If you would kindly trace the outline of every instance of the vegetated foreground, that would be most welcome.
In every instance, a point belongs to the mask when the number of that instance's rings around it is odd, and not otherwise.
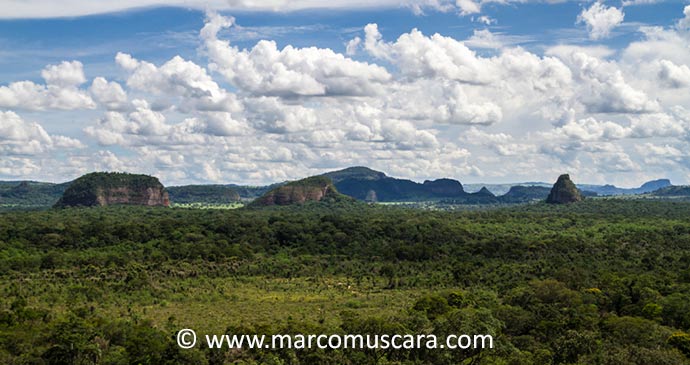
[[[689,364],[690,345],[690,203],[629,200],[588,200],[566,206],[532,205],[507,209],[465,213],[435,212],[361,205],[336,207],[320,205],[256,210],[199,210],[139,207],[84,208],[0,214],[0,364],[207,364],[240,363],[299,364]],[[496,348],[481,351],[459,350],[239,350],[178,349],[173,336],[181,328],[193,328],[200,334],[344,333],[375,334],[493,334]]]

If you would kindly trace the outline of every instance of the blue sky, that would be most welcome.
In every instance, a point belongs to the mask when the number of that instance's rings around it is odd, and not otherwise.
[[[487,26],[475,20],[478,16],[460,16],[455,12],[440,12],[428,10],[422,15],[415,14],[408,8],[325,10],[321,9],[287,12],[245,11],[226,12],[237,18],[238,24],[253,29],[259,29],[257,36],[238,39],[233,43],[241,47],[250,47],[263,36],[277,41],[280,46],[291,44],[300,47],[314,46],[331,48],[342,52],[353,34],[359,34],[367,23],[377,23],[383,35],[390,40],[416,27],[426,34],[438,33],[458,39],[467,39],[475,29],[489,29],[527,38],[521,45],[537,51],[540,46],[567,43],[589,44],[584,26],[575,26],[578,14],[587,3],[572,1],[559,4],[525,4],[515,5],[489,4],[482,14],[491,17],[497,23]],[[119,12],[79,17],[44,19],[0,19],[0,44],[2,48],[2,82],[17,81],[26,77],[40,79],[40,70],[44,65],[78,57],[82,62],[109,63],[118,51],[125,49],[152,61],[164,61],[178,54],[190,59],[198,59],[196,51],[198,30],[204,25],[204,11],[187,8],[166,7],[123,10]],[[634,24],[626,31],[619,31],[612,37],[596,43],[618,47],[641,36],[635,32],[638,24],[669,26],[682,17],[683,3],[674,1],[651,5],[627,7],[625,13],[625,23]]]
[[[31,0],[0,11],[0,179],[69,180],[92,170],[119,170],[156,174],[167,184],[200,183],[271,183],[354,165],[366,165],[394,175],[418,180],[447,176],[467,182],[553,181],[561,172],[569,172],[577,181],[634,186],[653,178],[669,177],[676,183],[690,183],[690,160],[686,159],[690,138],[690,50],[690,9],[684,1],[497,1],[493,0],[329,2],[304,1],[241,2],[186,2],[188,7],[160,7],[157,0],[131,3],[149,5],[139,9],[123,3],[66,1],[61,8],[52,8],[43,0]]]

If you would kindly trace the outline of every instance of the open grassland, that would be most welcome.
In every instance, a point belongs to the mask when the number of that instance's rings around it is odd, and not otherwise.
[[[310,325],[324,325],[329,328],[337,328],[341,322],[337,314],[344,310],[355,309],[361,314],[393,316],[402,308],[411,306],[416,298],[430,291],[414,289],[388,290],[382,288],[385,282],[356,286],[344,277],[308,278],[240,277],[190,277],[190,273],[178,271],[170,276],[148,277],[142,287],[135,290],[125,290],[115,282],[106,281],[90,268],[91,272],[57,271],[47,275],[42,274],[28,275],[10,282],[4,282],[0,290],[7,295],[19,293],[28,300],[26,305],[35,308],[47,308],[46,304],[50,302],[50,311],[57,315],[80,308],[107,318],[150,319],[155,327],[163,328],[172,321],[180,328],[194,328],[206,333],[224,333],[227,327],[251,324],[273,326],[294,321]]]
[[[222,203],[224,204],[216,203],[212,203],[197,202],[193,203],[173,203],[170,205],[174,208],[178,208],[201,209],[221,209],[219,210],[228,209],[236,209],[241,208],[245,205],[239,202],[235,203]]]

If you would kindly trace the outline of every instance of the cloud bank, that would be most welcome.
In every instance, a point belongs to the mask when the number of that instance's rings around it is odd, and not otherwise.
[[[352,165],[369,165],[395,175],[419,179],[442,176],[477,179],[533,180],[535,171],[546,178],[568,170],[594,183],[614,176],[645,180],[673,170],[689,175],[690,162],[678,152],[690,149],[690,58],[689,6],[678,23],[670,27],[641,27],[641,37],[617,52],[600,45],[558,45],[538,54],[515,45],[487,29],[464,40],[414,29],[386,39],[375,23],[368,24],[346,41],[342,50],[314,47],[279,46],[272,40],[263,40],[243,49],[220,35],[236,30],[236,19],[209,11],[198,37],[200,64],[177,55],[160,62],[151,62],[122,50],[111,61],[123,78],[85,77],[83,63],[74,59],[46,66],[40,73],[43,82],[22,81],[0,86],[0,173],[9,176],[42,176],[60,181],[93,169],[129,170],[160,175],[166,183],[205,182],[270,183]],[[88,111],[89,125],[72,137],[48,132],[47,124],[34,120],[32,113],[51,112]],[[595,3],[580,14],[594,40],[606,36],[624,18],[611,15],[620,10]],[[471,3],[459,2],[455,6],[471,11]],[[480,7],[488,2],[470,2]]]

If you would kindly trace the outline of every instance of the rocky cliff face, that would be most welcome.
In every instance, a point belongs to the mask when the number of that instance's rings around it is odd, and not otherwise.
[[[79,206],[137,205],[148,206],[170,206],[168,194],[157,178],[151,176],[120,173],[91,173],[76,179],[65,191],[61,199],[56,203],[56,207]]]
[[[142,191],[124,187],[119,188],[103,189],[98,190],[96,199],[97,205],[103,206],[120,204],[127,205],[162,206],[169,206],[169,198],[167,193],[162,189],[149,187]]]
[[[288,186],[284,186],[277,189],[278,190],[270,193],[259,199],[263,205],[279,205],[302,204],[308,201],[320,201],[328,194],[331,188],[327,186],[323,187]]]
[[[285,205],[302,204],[312,201],[321,201],[332,202],[344,200],[352,200],[351,198],[339,193],[328,177],[320,176],[315,176],[283,185],[274,189],[252,202],[251,206],[262,206]]]
[[[567,204],[580,201],[583,199],[582,193],[571,180],[568,174],[565,174],[560,176],[551,190],[549,195],[546,200],[547,203],[552,204]]]
[[[366,203],[367,202],[372,203],[378,202],[378,199],[375,191],[370,189],[365,198]]]

